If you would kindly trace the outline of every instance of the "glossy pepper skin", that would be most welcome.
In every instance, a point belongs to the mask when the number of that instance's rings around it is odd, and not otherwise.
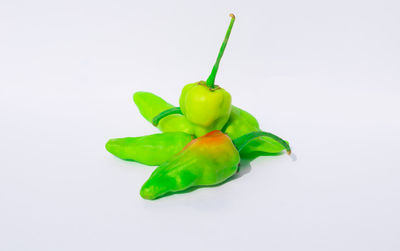
[[[219,54],[210,74],[206,81],[201,81],[186,85],[182,90],[179,102],[181,107],[172,107],[165,111],[156,115],[153,121],[152,121],[155,126],[158,122],[166,117],[179,114],[179,113],[183,114],[190,123],[194,129],[194,136],[199,137],[213,130],[221,130],[229,118],[231,110],[231,95],[219,86],[215,84],[216,75],[218,71],[219,65],[227,44],[235,19],[234,15],[230,13],[231,20],[223,42],[220,48]]]
[[[200,81],[196,83],[189,84],[184,87],[181,94],[179,102],[181,111],[185,116],[194,126],[194,134],[199,137],[213,130],[221,130],[229,118],[231,110],[231,101],[232,99],[230,94],[219,86],[214,84],[219,65],[228,41],[235,19],[234,15],[230,13],[231,21],[220,49],[217,59],[209,76],[206,81]]]
[[[232,140],[244,135],[244,134],[256,131],[260,131],[260,127],[255,117],[244,110],[232,105],[231,113],[227,122],[222,129],[223,132],[227,134]],[[282,153],[284,147],[280,143],[273,139],[268,137],[261,137],[256,139],[255,139],[247,145],[244,148],[240,153],[240,158],[251,159],[259,156],[268,155],[274,155]],[[173,106],[154,94],[145,92],[151,97],[150,101],[136,102],[140,110],[147,111],[151,110],[152,99],[157,100],[157,102],[164,105],[161,106],[156,110],[162,112],[171,108]],[[165,120],[172,126],[174,126],[173,120],[175,119],[167,120],[166,119],[172,116],[178,117],[179,119],[184,121],[184,123],[177,123],[179,126],[172,128],[167,128],[172,131],[194,132],[193,126],[180,114],[165,116],[161,121]],[[150,123],[152,115],[157,112],[147,113],[149,114],[141,113]],[[163,131],[164,127],[159,129]],[[191,130],[187,130],[187,128],[192,128]],[[165,107],[165,110],[160,109]],[[180,126],[185,124],[187,126]],[[138,92],[141,93],[146,93],[144,92]]]
[[[248,133],[257,131],[261,131],[258,121],[249,113],[237,107],[232,106],[232,111],[229,119],[222,131],[230,136],[233,140],[238,138]],[[282,144],[273,139],[269,137],[260,137],[253,140],[248,144],[241,150],[240,154],[242,158],[252,158],[260,156],[281,153],[285,149]]]
[[[189,121],[193,124],[194,130],[194,134],[199,137],[211,131],[222,129],[230,117],[231,109],[231,96],[228,92],[218,86],[214,89],[210,89],[207,85],[205,81],[200,81],[200,82],[189,84],[184,87],[181,94],[179,102],[181,110],[187,119]]]
[[[145,136],[114,139],[109,140],[106,145],[106,149],[116,156],[126,160],[132,160],[148,165],[159,165],[142,187],[140,193],[144,199],[155,199],[196,186],[206,186],[219,184],[238,172],[240,157],[250,158],[281,152],[284,148],[290,156],[291,148],[286,141],[272,133],[261,131],[257,120],[249,113],[231,105],[231,96],[225,90],[214,84],[220,61],[226,46],[235,18],[231,13],[232,19],[219,53],[217,60],[207,81],[200,81],[196,83],[186,85],[182,91],[180,99],[180,107],[174,107],[159,97],[151,93],[141,92],[135,93],[133,98],[141,114],[150,122],[165,133]],[[198,139],[193,139],[196,135]]]
[[[168,103],[164,100],[158,96],[152,93],[148,92],[137,92],[133,94],[133,99],[140,112],[145,119],[151,123],[154,117],[160,113],[166,110],[173,108],[174,106]],[[173,114],[168,116],[161,119],[157,126],[162,132],[184,132],[188,134],[194,135],[194,128],[192,124],[181,114]]]
[[[106,149],[115,156],[125,160],[135,161],[149,166],[159,165],[167,161],[175,154],[181,151],[183,147],[189,143],[194,137],[190,135],[182,132],[168,132],[139,137],[131,137],[110,139],[106,144]]]
[[[167,194],[185,190],[194,186],[203,186],[219,184],[237,172],[240,159],[239,153],[232,141],[228,136],[220,131],[213,131],[203,136],[193,140],[187,145],[178,154],[174,155],[171,159],[160,166],[153,172],[148,180],[144,184],[141,189],[140,194],[144,199],[155,199]]]
[[[258,122],[254,116],[244,110],[232,105],[232,108],[230,116],[222,131],[227,134],[232,138],[230,139],[235,139],[247,133],[256,131],[260,131],[260,127]],[[241,158],[251,159],[255,157],[266,155],[272,155],[282,153],[284,147],[278,142],[271,138],[267,137],[261,137],[256,139],[255,139],[247,145],[244,148],[240,153]],[[145,110],[150,110],[151,102],[147,102],[143,101],[145,102],[140,102],[140,109]],[[163,104],[169,104],[162,99],[162,98],[150,93],[152,98]],[[171,130],[182,131],[187,132],[187,126],[182,129],[179,125],[176,129],[169,129]],[[151,116],[155,113],[146,116],[145,119],[151,122]],[[171,108],[172,104],[168,106],[162,106],[166,108],[160,112],[162,112],[166,110]],[[176,114],[180,119],[185,120],[182,115]],[[170,117],[176,115],[169,115],[168,117],[164,117],[161,121],[162,121]],[[194,132],[193,126],[189,126],[192,130]],[[159,129],[163,131],[164,127]],[[186,121],[185,124],[190,122]],[[171,127],[173,124],[171,122]]]

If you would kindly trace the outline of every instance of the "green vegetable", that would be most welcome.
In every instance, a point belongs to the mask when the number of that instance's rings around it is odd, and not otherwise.
[[[232,111],[229,119],[222,131],[230,136],[233,140],[239,137],[251,132],[260,131],[259,123],[257,121],[251,114],[237,107],[232,106]],[[253,158],[258,156],[265,155],[276,154],[281,152],[285,149],[283,145],[272,138],[268,137],[260,137],[253,140],[248,144],[244,147],[240,153],[242,158]]]
[[[262,131],[257,131],[255,132],[251,132],[244,135],[234,140],[233,141],[239,152],[243,151],[244,148],[256,138],[261,137],[259,136],[264,136],[264,138],[269,138],[274,140],[280,144],[287,152],[289,156],[291,153],[291,149],[288,143],[279,137],[271,133]]]
[[[248,133],[256,131],[260,131],[259,123],[257,122],[256,118],[249,113],[233,105],[232,108],[229,119],[221,130],[233,139],[235,139]],[[263,155],[275,155],[280,153],[285,149],[280,143],[273,139],[268,137],[260,137],[253,140],[240,152],[241,158],[251,159]],[[163,104],[168,104],[168,106],[163,106],[156,110],[160,111],[157,115],[174,107],[162,99],[162,98],[150,93],[145,93],[151,97],[150,101],[154,99]],[[185,121],[184,125],[187,125],[187,120],[182,115],[174,114],[163,118],[161,121],[169,121],[168,119],[173,120],[176,116]],[[140,108],[143,110],[149,110],[153,108],[151,107],[152,102],[140,102]],[[190,126],[186,126],[184,127],[176,127],[168,128],[172,131],[176,131],[191,132],[186,128],[194,128]],[[150,116],[158,112],[154,112],[146,117],[145,118],[149,121],[154,121]],[[166,128],[159,128],[163,131]],[[161,108],[165,108],[167,110],[161,110]],[[173,127],[175,123],[171,123]],[[143,93],[142,91],[137,93]]]
[[[134,161],[148,165],[154,165],[158,166],[141,188],[140,194],[143,198],[152,200],[196,186],[208,186],[220,184],[239,171],[240,158],[252,159],[262,155],[277,155],[286,149],[287,153],[291,155],[291,149],[288,142],[273,134],[261,131],[258,121],[249,113],[231,104],[231,95],[215,83],[215,78],[236,17],[230,13],[231,20],[216,61],[207,80],[186,85],[182,90],[179,101],[180,107],[175,107],[154,94],[146,92],[136,92],[133,97],[134,101],[144,118],[160,129],[164,133],[138,137],[119,138],[109,140],[105,146],[108,151],[121,159]]]
[[[168,161],[163,164],[156,169],[142,187],[140,193],[143,198],[152,200],[171,193],[182,191],[195,186],[206,186],[219,184],[233,175],[238,171],[238,165],[240,161],[240,157],[239,152],[250,142],[261,135],[273,138],[282,144],[287,150],[289,155],[292,149],[280,138],[270,133],[264,132],[254,132],[246,134],[233,141],[225,134],[219,130],[215,130],[205,135],[193,140],[184,147],[182,151],[175,155]]]
[[[202,186],[219,184],[237,172],[238,166],[240,159],[239,154],[229,137],[220,131],[212,131],[212,132],[191,141],[182,151],[175,155],[168,161],[163,164],[156,169],[142,187],[140,193],[143,198],[148,199],[155,199],[169,193],[181,191],[185,190],[190,187],[197,186]]]
[[[182,112],[185,116],[193,125],[196,137],[201,136],[213,130],[221,130],[229,118],[229,115],[231,111],[231,95],[222,88],[211,90],[206,85],[204,81],[200,81],[199,83],[189,84],[184,87],[179,101]]]
[[[159,165],[167,161],[175,154],[182,150],[182,148],[192,140],[194,136],[181,132],[165,132],[167,133],[156,134],[139,137],[131,137],[111,139],[106,143],[106,149],[114,155],[122,159],[134,161],[147,165]]]
[[[175,107],[164,100],[158,96],[149,92],[137,92],[133,95],[133,99],[140,112],[146,120],[152,123],[154,118],[161,113]],[[188,134],[194,135],[194,127],[183,115],[179,114],[174,114],[168,116],[164,118],[160,118],[157,127],[163,132],[184,132]]]
[[[159,115],[158,119],[160,119],[170,115],[170,114],[183,113],[187,119],[189,121],[193,124],[194,130],[194,134],[199,137],[213,130],[220,130],[225,124],[228,121],[231,110],[231,95],[219,86],[215,85],[215,80],[219,65],[228,41],[235,19],[234,15],[230,13],[231,21],[220,49],[218,56],[211,73],[207,79],[207,81],[200,81],[195,83],[187,84],[183,89],[179,100],[180,110],[176,108],[168,108],[171,110]]]

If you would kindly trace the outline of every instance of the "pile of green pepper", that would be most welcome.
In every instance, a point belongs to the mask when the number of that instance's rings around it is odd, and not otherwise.
[[[216,61],[209,77],[204,81],[188,84],[182,90],[179,101],[179,107],[175,107],[156,95],[148,92],[136,92],[133,96],[134,102],[145,119],[160,129],[162,133],[138,137],[133,137],[110,139],[106,144],[106,149],[114,155],[122,159],[133,161],[152,166],[158,166],[141,188],[140,195],[146,199],[155,199],[173,193],[185,190],[194,186],[207,186],[221,183],[238,172],[239,163],[241,158],[251,159],[264,155],[278,155],[285,149],[289,155],[291,151],[289,143],[273,134],[261,131],[260,127],[256,119],[249,113],[231,104],[231,96],[226,90],[215,84],[216,75],[235,20],[235,16],[230,14],[231,20]]]

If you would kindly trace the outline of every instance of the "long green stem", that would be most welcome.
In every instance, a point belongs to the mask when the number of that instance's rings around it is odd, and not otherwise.
[[[271,133],[260,131],[255,131],[257,132],[252,132],[244,135],[240,137],[233,140],[233,142],[239,152],[252,140],[255,138],[262,136],[265,136],[273,139],[282,145],[286,150],[289,156],[291,153],[291,149],[289,145],[289,144],[279,137]]]
[[[216,61],[214,65],[211,73],[208,78],[206,82],[208,87],[212,89],[215,87],[215,80],[216,76],[219,66],[220,61],[222,57],[229,38],[235,19],[235,18],[234,14],[230,14],[231,19],[230,24],[226,33],[224,40],[222,44]]]
[[[174,114],[182,114],[180,107],[174,107],[160,113],[153,118],[152,123],[155,126],[157,126],[160,120],[165,117]]]

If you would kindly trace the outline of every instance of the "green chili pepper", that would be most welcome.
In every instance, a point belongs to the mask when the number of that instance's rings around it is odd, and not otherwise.
[[[138,108],[140,112],[146,120],[152,123],[154,118],[161,113],[167,111],[175,107],[156,95],[148,92],[137,92],[133,95],[133,99]],[[172,114],[167,117],[161,118],[157,122],[156,126],[163,132],[184,132],[193,135],[194,133],[194,127],[183,115],[179,114]]]
[[[260,131],[259,123],[257,121],[251,114],[237,107],[232,106],[232,111],[229,119],[222,131],[230,136],[233,140],[248,133],[256,131]],[[283,145],[272,138],[268,137],[261,137],[251,141],[248,145],[246,145],[240,153],[242,158],[252,158],[264,155],[277,154],[281,152],[285,149]]]
[[[234,15],[230,13],[231,19],[230,24],[226,33],[225,38],[221,46],[218,56],[211,73],[207,79],[207,81],[201,81],[189,84],[184,87],[181,94],[179,102],[180,106],[180,110],[173,108],[169,111],[163,114],[160,114],[160,119],[174,113],[183,113],[188,120],[194,125],[194,134],[198,137],[203,135],[213,130],[220,130],[225,124],[228,121],[231,110],[231,95],[219,86],[214,84],[219,65],[228,41],[235,19]]]
[[[256,132],[251,132],[243,135],[233,140],[234,143],[239,152],[242,152],[248,144],[249,144],[256,139],[254,138],[260,138],[258,137],[263,136],[265,138],[270,138],[274,140],[282,146],[287,152],[289,156],[291,153],[291,149],[289,145],[286,141],[275,135],[271,133],[262,131],[254,131]]]
[[[239,152],[250,142],[255,138],[262,136],[272,137],[283,145],[287,149],[288,155],[292,151],[285,141],[270,133],[264,132],[252,132],[244,135],[233,141],[225,134],[220,131],[216,130],[205,135],[193,140],[184,147],[182,151],[175,155],[168,161],[164,163],[156,169],[142,187],[140,193],[143,198],[148,199],[155,199],[170,193],[182,191],[194,186],[206,186],[219,184],[233,175],[238,171],[238,165],[240,161],[240,157]]]
[[[235,106],[232,106],[232,110],[228,121],[223,128],[222,131],[233,139],[235,139],[247,133],[256,131],[260,131],[259,123],[257,122],[256,118],[249,113]],[[241,157],[249,159],[264,155],[271,155],[280,154],[284,149],[284,147],[273,139],[266,137],[260,137],[250,142],[240,153]],[[161,106],[156,109],[156,111],[160,111],[159,115],[164,112],[168,112],[172,106],[162,99],[162,98],[150,93],[138,92],[135,96],[138,94],[143,95],[143,98],[150,96],[149,101],[144,100],[140,102],[137,102],[139,109],[147,111],[154,109],[152,106],[152,100],[157,100],[158,103],[168,105]],[[175,123],[171,123],[171,128],[167,128],[171,131],[177,131],[190,132],[190,130],[186,130],[189,126],[179,127],[181,126],[174,127]],[[174,114],[163,118],[161,121],[166,120],[173,116],[177,116],[185,122],[180,125],[187,125],[187,121],[182,115]],[[158,112],[151,113],[142,113],[146,120],[153,122],[152,115]],[[161,109],[165,107],[165,111]],[[161,117],[156,115],[153,117]],[[164,128],[160,128],[162,132]],[[147,95],[145,97],[142,93]]]
[[[190,142],[194,137],[190,135],[182,132],[165,132],[167,133],[156,134],[139,137],[131,137],[111,139],[106,144],[106,149],[114,155],[122,159],[134,161],[147,165],[159,165],[167,161],[175,154],[182,150],[182,148]]]
[[[174,156],[168,161],[157,168],[143,185],[140,192],[141,196],[146,199],[155,199],[168,193],[181,191],[193,186],[212,185],[220,183],[236,173],[240,159],[239,154],[229,137],[220,131],[212,131],[212,132],[193,140],[180,152]]]
[[[148,165],[159,165],[143,185],[139,194],[146,199],[156,199],[169,194],[185,190],[191,187],[200,186],[207,186],[220,184],[239,171],[240,158],[253,158],[263,155],[273,155],[281,153],[284,149],[291,155],[291,149],[288,143],[274,134],[261,131],[259,124],[253,116],[245,111],[231,105],[231,95],[215,83],[215,78],[236,17],[230,13],[231,20],[216,61],[207,80],[186,85],[181,92],[179,103],[181,107],[175,107],[154,94],[146,92],[138,92],[134,94],[133,99],[143,117],[165,133],[138,137],[111,139],[106,144],[106,148],[109,152],[122,159],[134,161]]]

